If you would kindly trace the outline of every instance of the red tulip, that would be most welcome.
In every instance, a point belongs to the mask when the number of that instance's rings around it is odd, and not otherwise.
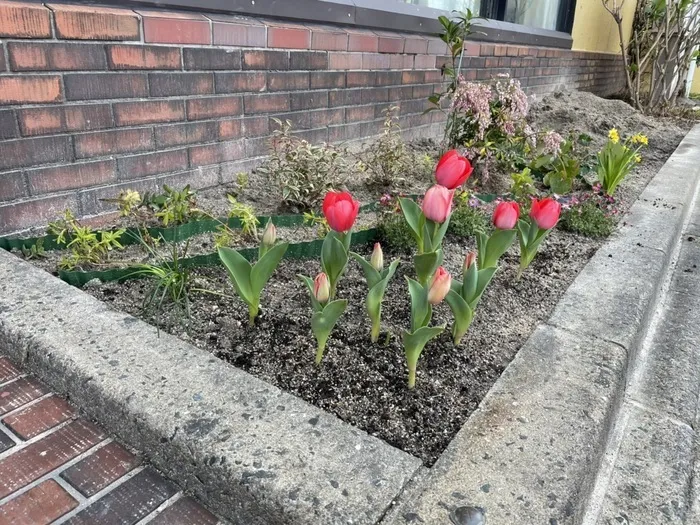
[[[359,211],[360,203],[352,198],[351,194],[347,192],[335,192],[331,191],[326,194],[322,207],[324,215],[330,227],[337,232],[347,232],[352,228]]]
[[[441,185],[433,185],[426,193],[422,205],[422,211],[426,218],[438,223],[444,223],[450,214],[454,192],[454,190],[449,190],[445,187]]]
[[[463,270],[466,274],[466,272],[472,265],[476,263],[477,259],[477,253],[474,251],[472,251],[467,253],[463,266]]]
[[[330,286],[328,278],[325,273],[321,272],[317,276],[314,280],[313,286],[313,290],[314,296],[319,303],[324,304],[329,300],[330,296]]]
[[[509,230],[514,228],[519,218],[520,212],[519,205],[515,202],[505,201],[498,204],[494,211],[493,218],[493,223],[496,228],[502,230]]]
[[[441,266],[436,270],[429,288],[427,299],[430,304],[435,305],[441,302],[446,296],[450,290],[451,286],[451,275]]]
[[[435,175],[437,183],[449,189],[454,189],[462,185],[468,179],[472,172],[473,168],[469,160],[462,156],[460,156],[456,150],[450,150],[443,155],[437,165]]]
[[[540,201],[533,199],[530,213],[530,217],[532,218],[540,229],[548,230],[554,227],[557,223],[559,219],[561,211],[561,204],[552,198],[546,198]]]

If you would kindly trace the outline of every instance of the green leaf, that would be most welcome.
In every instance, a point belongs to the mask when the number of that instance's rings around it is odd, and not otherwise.
[[[250,274],[251,288],[254,295],[259,297],[264,287],[282,259],[288,247],[288,243],[282,243],[271,247],[253,267]]]
[[[499,260],[512,244],[516,235],[516,229],[510,230],[498,230],[493,233],[489,239],[486,246],[486,252],[482,266],[480,266],[481,269],[496,267]]]
[[[316,362],[320,363],[329,336],[338,320],[345,311],[347,304],[347,300],[336,300],[328,303],[322,310],[313,314],[311,320],[311,327],[318,344],[318,350]]]
[[[368,288],[373,288],[376,284],[382,280],[382,275],[371,265],[372,264],[360,255],[354,252],[350,252],[350,255],[359,263],[364,274],[366,280],[368,284]]]
[[[406,198],[400,198],[399,203],[408,225],[411,230],[418,245],[419,252],[423,251],[423,227],[425,223],[425,217],[417,203],[410,199]]]
[[[217,250],[222,262],[227,269],[235,289],[241,299],[249,305],[254,304],[254,294],[251,285],[251,276],[252,266],[241,254],[230,248],[222,247]]]
[[[486,268],[478,271],[478,283],[475,292],[470,296],[465,296],[472,310],[475,310],[478,303],[486,288],[492,279],[498,268]]]
[[[323,308],[316,298],[313,291],[314,287],[314,283],[312,279],[308,277],[301,274],[297,274],[297,278],[306,285],[308,290],[312,305],[314,311],[321,311]]]
[[[435,327],[431,327],[425,326],[417,329],[412,332],[404,331],[402,336],[405,355],[407,360],[409,371],[409,388],[413,387],[411,380],[411,371],[415,374],[418,360],[426,344],[432,339],[440,335],[444,331],[445,325]]]
[[[484,263],[487,255],[487,246],[489,237],[484,233],[480,232],[476,234],[477,243],[478,259],[478,267],[483,268],[485,267]]]
[[[467,270],[464,276],[464,282],[462,288],[459,292],[462,297],[468,302],[470,303],[473,297],[476,293],[478,285],[478,278],[479,272],[476,264],[472,264]]]
[[[331,289],[334,289],[335,284],[341,276],[347,264],[348,258],[348,254],[343,243],[337,236],[336,232],[332,231],[327,234],[322,246],[321,259],[321,263],[323,270],[327,275],[331,284]]]
[[[442,250],[438,250],[414,256],[414,265],[418,281],[423,284],[427,284],[432,277],[442,261]]]
[[[446,218],[446,219],[440,226],[437,230],[436,234],[432,239],[432,249],[437,249],[441,247],[441,244],[449,226],[451,215]]]
[[[407,277],[411,299],[411,324],[412,332],[429,324],[432,316],[432,308],[427,299],[427,288],[416,281]]]
[[[467,332],[472,322],[474,313],[473,310],[464,298],[451,289],[446,296],[446,301],[452,311],[454,318],[454,323],[452,332],[455,345],[459,345],[461,339]]]

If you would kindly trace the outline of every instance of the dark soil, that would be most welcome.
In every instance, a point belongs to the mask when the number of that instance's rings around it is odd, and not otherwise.
[[[546,320],[564,292],[602,242],[555,229],[543,244],[538,256],[520,281],[514,281],[519,259],[517,244],[503,258],[500,269],[481,301],[473,325],[459,348],[454,347],[447,332],[427,346],[418,364],[418,382],[413,392],[406,388],[407,372],[401,344],[401,331],[409,326],[410,306],[404,275],[410,275],[411,261],[405,258],[385,296],[382,337],[376,346],[369,341],[369,324],[364,309],[366,283],[353,261],[339,287],[339,297],[349,299],[348,309],[333,332],[322,366],[314,365],[315,343],[309,325],[311,310],[305,287],[294,277],[300,273],[313,277],[320,271],[319,261],[284,260],[263,294],[262,312],[255,327],[247,327],[247,307],[237,298],[192,292],[189,318],[172,305],[160,316],[140,308],[152,285],[147,281],[132,281],[121,284],[92,282],[84,289],[115,308],[142,318],[252,374],[302,398],[416,456],[431,466],[468,418],[540,321]],[[539,129],[578,130],[593,136],[595,146],[602,145],[610,128],[617,127],[622,134],[645,132],[650,140],[642,163],[618,189],[616,206],[621,213],[631,205],[689,129],[689,122],[642,117],[622,101],[607,101],[584,93],[550,95],[533,106],[532,121]],[[234,295],[224,268],[203,268],[195,270],[193,287]],[[474,248],[472,238],[448,237],[444,247],[446,268],[458,277],[466,250]],[[251,199],[260,213],[274,209],[264,190],[266,182],[253,176],[242,200]],[[202,193],[199,205],[215,213],[217,203],[225,203],[226,188],[218,188]],[[359,177],[347,184],[364,203],[381,196],[382,190],[365,189]],[[451,313],[444,303],[436,308],[433,323],[450,325]],[[425,191],[430,181],[413,180],[406,184],[406,193]],[[434,144],[422,143],[425,152],[434,151]]]
[[[460,347],[455,348],[447,332],[427,346],[419,362],[417,387],[412,392],[406,388],[407,372],[400,339],[402,330],[409,327],[410,307],[404,276],[410,274],[411,262],[404,260],[386,294],[383,309],[383,332],[378,345],[369,341],[369,323],[364,308],[366,283],[355,263],[351,263],[339,287],[339,297],[349,299],[349,306],[333,334],[321,367],[314,365],[315,345],[309,322],[311,310],[306,290],[295,277],[299,272],[313,277],[320,270],[318,261],[283,261],[261,298],[264,309],[254,329],[247,326],[247,309],[241,301],[203,293],[191,295],[191,317],[187,321],[180,311],[171,308],[159,320],[160,327],[285,390],[289,391],[354,425],[432,464],[476,407],[538,323],[546,319],[574,277],[601,243],[555,230],[548,239],[535,262],[519,283],[514,280],[518,264],[517,250],[511,250],[483,298],[470,331]],[[146,281],[131,281],[122,285],[90,283],[85,290],[118,309],[155,323],[154,316],[142,313],[141,304],[151,285]],[[226,274],[222,268],[197,269],[196,287],[234,294]],[[454,275],[460,275],[464,255],[470,246],[471,240],[450,238],[445,246],[446,266]],[[451,313],[444,303],[435,308],[434,324],[450,323]]]

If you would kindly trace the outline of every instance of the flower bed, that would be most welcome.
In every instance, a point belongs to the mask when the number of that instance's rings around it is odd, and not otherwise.
[[[376,342],[370,341],[370,324],[364,304],[368,286],[359,265],[351,259],[337,287],[337,299],[346,303],[340,319],[334,319],[321,364],[314,363],[318,350],[312,334],[312,314],[320,311],[297,275],[317,276],[325,226],[319,214],[308,214],[309,226],[299,226],[305,219],[299,215],[289,219],[290,228],[277,230],[278,239],[291,243],[285,254],[298,256],[284,259],[261,291],[259,312],[239,299],[223,266],[204,267],[219,260],[213,252],[218,241],[199,229],[208,223],[208,230],[227,222],[233,236],[226,242],[248,259],[258,259],[257,234],[242,235],[250,214],[221,221],[196,221],[170,232],[195,228],[189,242],[178,235],[151,245],[143,239],[123,252],[112,246],[106,263],[84,263],[73,269],[76,284],[87,283],[85,290],[120,310],[134,314],[310,402],[432,464],[479,403],[539,321],[546,319],[560,296],[602,241],[556,228],[542,241],[539,229],[520,228],[525,250],[516,242],[496,264],[499,269],[483,294],[472,323],[460,345],[455,345],[450,330],[456,318],[446,302],[436,301],[431,322],[411,323],[412,309],[405,278],[418,278],[429,297],[435,266],[416,276],[412,253],[406,253],[401,243],[384,247],[385,269],[393,258],[402,259],[384,294],[381,328]],[[462,281],[466,254],[477,249],[478,229],[491,222],[495,204],[476,200],[477,188],[470,188],[471,192],[454,197],[439,188],[426,196],[423,209],[437,229],[450,213],[449,202],[455,197],[457,211],[473,221],[458,225],[456,211],[443,242],[434,239],[436,229],[432,228],[420,251],[427,255],[442,247],[442,282],[447,274]],[[681,136],[682,126],[650,120],[640,127],[651,136],[646,165],[634,162],[631,176],[623,181],[614,200],[586,187],[577,177],[570,193],[556,198],[574,214],[581,199],[618,216],[629,206]],[[383,207],[370,200],[382,193],[373,188],[364,195],[368,214],[360,214],[362,228],[354,233],[355,250],[370,262],[371,241],[388,238],[374,228],[390,220],[399,225],[398,233],[415,242],[392,206]],[[407,388],[412,366],[406,367],[406,332],[447,326],[430,341],[418,360],[417,388]],[[501,199],[538,209],[541,203],[529,205],[530,193],[552,193],[552,187],[534,179],[523,168]],[[172,296],[161,288],[153,268],[172,270],[174,261],[188,275],[180,288],[187,294]],[[603,111],[591,140],[596,148],[619,143],[614,134],[606,138],[617,117]],[[102,271],[105,264],[119,266],[118,275],[102,276],[105,281],[133,276],[152,278],[121,282],[97,282],[98,274],[81,271]],[[514,230],[517,213],[511,219],[502,207],[492,219],[499,231]],[[538,105],[536,116],[559,116],[561,109],[551,110],[562,98],[554,96]],[[481,187],[497,189],[498,178],[511,180],[510,173],[490,170],[488,181],[479,173]],[[236,203],[259,202],[265,195],[238,188]],[[415,174],[398,187],[427,190],[429,183]],[[29,249],[26,255],[47,269],[55,270],[56,256],[47,261]],[[330,299],[323,295],[323,280],[309,290],[322,307]],[[438,181],[449,188],[464,181],[447,179],[438,173]],[[150,272],[138,273],[126,263],[148,265]],[[559,224],[582,231],[578,221],[564,220]],[[193,245],[201,250],[193,256],[182,248]],[[187,216],[194,206],[174,210]],[[544,145],[551,149],[552,135],[547,133]],[[254,309],[258,314],[253,326],[248,325]],[[208,215],[219,215],[221,211],[212,205]],[[155,292],[164,292],[162,299],[154,301]],[[549,228],[557,218],[539,224]],[[151,229],[147,237],[158,237],[158,231]],[[338,221],[325,211],[331,225]],[[335,224],[342,235],[346,225]],[[489,267],[479,260],[478,269]],[[116,227],[131,225],[123,220]],[[166,261],[172,247],[174,257]],[[618,103],[600,100],[601,105]],[[211,192],[201,200],[211,200]]]

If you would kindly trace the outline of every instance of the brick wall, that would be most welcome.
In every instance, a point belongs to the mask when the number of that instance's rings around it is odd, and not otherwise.
[[[266,139],[272,128],[271,117],[289,118],[304,137],[313,141],[343,142],[375,136],[381,129],[383,110],[392,103],[401,107],[401,124],[411,137],[433,134],[443,118],[438,112],[423,114],[427,98],[441,83],[440,67],[447,60],[445,45],[435,37],[216,15],[0,1],[0,234],[45,224],[70,206],[80,217],[105,213],[110,207],[99,199],[113,197],[122,189],[155,190],[164,183],[202,188],[229,181],[266,153]],[[464,74],[468,80],[484,80],[503,72],[518,78],[531,95],[565,88],[579,88],[607,95],[620,89],[622,78],[617,56],[534,47],[468,43],[465,47]]]

